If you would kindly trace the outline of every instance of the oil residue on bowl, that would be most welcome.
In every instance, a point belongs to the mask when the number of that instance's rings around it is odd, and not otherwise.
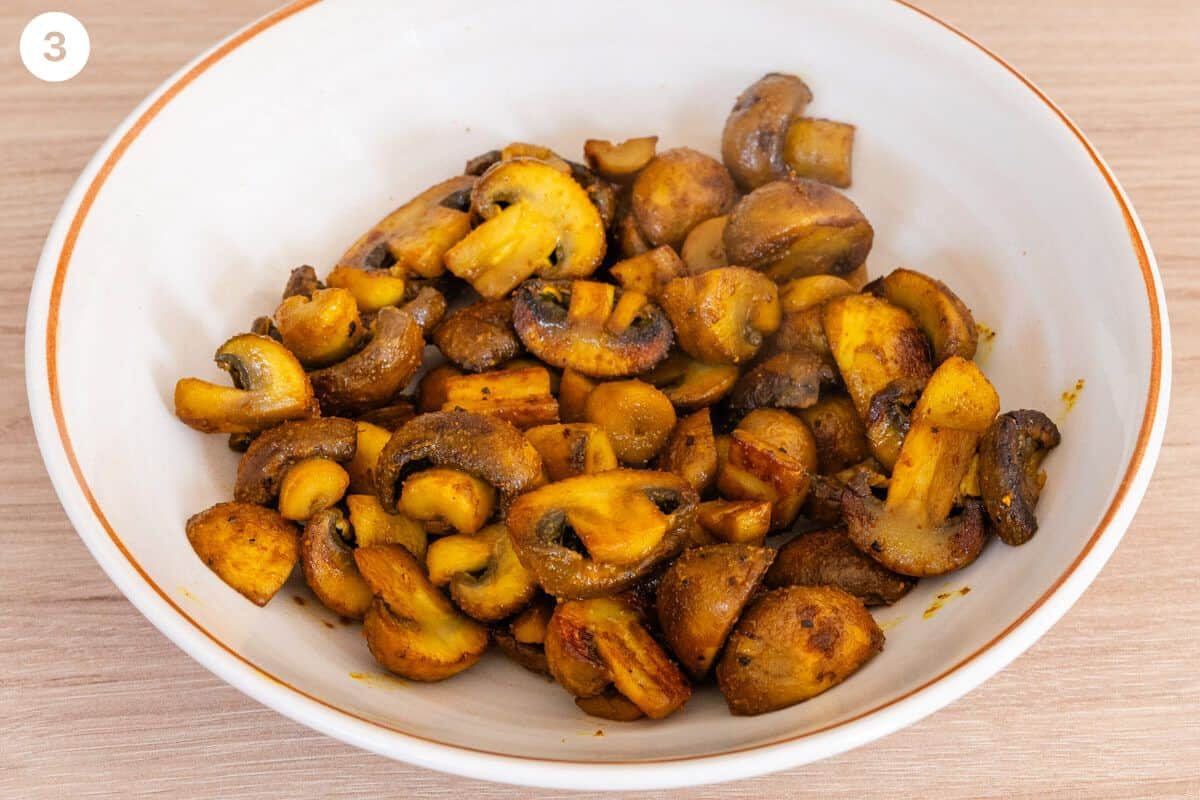
[[[350,678],[363,683],[374,688],[383,688],[387,689],[396,688],[402,688],[407,685],[403,680],[395,676],[381,673],[377,673],[357,672],[353,671],[348,673]]]
[[[987,358],[991,353],[992,349],[997,333],[992,327],[980,322],[976,322],[977,340],[977,350],[975,356],[976,362],[981,362]]]
[[[937,595],[934,601],[923,613],[923,617],[926,619],[930,618],[940,610],[947,601],[957,596],[964,596],[971,591],[971,587],[967,586],[966,585],[954,592],[944,592]]]
[[[1079,377],[1076,381],[1072,389],[1063,392],[1061,396],[1064,406],[1064,416],[1073,409],[1079,397],[1079,395],[1085,386],[1085,379]]]
[[[887,632],[895,628],[902,623],[907,618],[903,616],[899,616],[892,619],[877,623],[880,629],[886,633]]]

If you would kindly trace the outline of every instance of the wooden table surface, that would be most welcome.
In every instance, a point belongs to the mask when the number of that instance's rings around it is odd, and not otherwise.
[[[215,678],[157,632],[111,584],[76,537],[56,499],[36,449],[24,388],[23,326],[29,287],[43,238],[72,181],[107,134],[157,83],[215,40],[272,8],[276,0],[5,0],[0,13],[0,503],[0,748],[0,797],[13,798],[166,796],[196,798],[440,796],[550,797],[550,793],[456,779],[360,752],[279,716]],[[1070,613],[1017,662],[957,703],[906,730],[837,758],[761,779],[679,793],[691,797],[1200,798],[1200,618],[1198,462],[1200,429],[1200,6],[1193,0],[924,0],[923,6],[1002,54],[1055,98],[1092,138],[1124,184],[1149,232],[1166,284],[1174,339],[1174,393],[1167,436],[1157,473],[1135,522],[1110,563]],[[85,22],[92,39],[92,59],[81,75],[65,84],[45,84],[25,73],[15,45],[25,21],[48,8],[69,11]]]

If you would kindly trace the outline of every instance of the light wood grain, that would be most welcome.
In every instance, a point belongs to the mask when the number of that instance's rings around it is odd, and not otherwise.
[[[1198,462],[1200,431],[1200,10],[1195,0],[926,0],[924,8],[961,27],[1009,59],[1056,99],[1094,140],[1130,193],[1152,240],[1167,286],[1175,347],[1175,386],[1166,446],[1145,503],[1117,554],[1075,608],[1025,656],[961,701],[900,733],[852,752],[799,770],[730,785],[679,793],[687,797],[1200,798],[1200,618]],[[272,7],[274,0],[83,0],[53,4],[84,19],[93,39],[92,61],[79,77],[63,85],[40,84],[20,68],[15,45],[24,22],[48,6],[33,0],[7,0],[0,12],[0,447],[0,797],[30,798],[151,796],[236,799],[486,795],[519,799],[555,795],[452,778],[362,753],[278,716],[214,678],[155,631],[111,585],[74,534],[54,496],[36,449],[24,393],[22,324],[34,266],[48,226],[73,179],[112,127],[152,88],[201,49]]]

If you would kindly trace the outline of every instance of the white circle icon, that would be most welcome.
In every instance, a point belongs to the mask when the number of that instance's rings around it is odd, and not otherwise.
[[[81,22],[72,15],[62,12],[46,12],[35,17],[25,27],[20,38],[19,50],[21,59],[28,71],[36,77],[46,82],[62,82],[75,77],[87,63],[90,53],[90,39],[86,29]]]

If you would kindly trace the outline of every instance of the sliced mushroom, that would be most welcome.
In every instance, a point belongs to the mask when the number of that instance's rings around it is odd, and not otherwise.
[[[675,148],[660,153],[639,172],[631,187],[630,210],[639,230],[651,246],[665,245],[680,246],[693,227],[704,220],[727,213],[733,205],[737,190],[729,173],[719,161],[689,148]]]
[[[618,459],[625,464],[642,465],[654,458],[666,443],[676,422],[675,410],[669,399],[655,387],[638,380],[603,382],[589,394],[585,408],[585,419],[601,428],[608,436]]]
[[[296,463],[285,473],[279,489],[278,510],[287,519],[302,522],[308,520],[316,513],[332,506],[343,498],[351,480],[346,470],[334,460],[318,457],[305,459]]]
[[[801,79],[793,75],[769,73],[741,93],[726,121],[722,137],[722,157],[731,174],[743,190],[751,190],[789,173],[783,157],[786,131],[793,118],[801,115],[812,98],[811,92]]]
[[[448,584],[451,596],[457,606],[471,617],[488,623],[509,617],[523,608],[532,600],[537,590],[537,585],[532,574],[521,563],[514,552],[505,524],[499,523],[487,527],[473,534],[457,534],[439,539],[430,546],[427,556],[430,578],[436,585]]]
[[[798,176],[815,180],[841,188],[849,187],[852,179],[852,154],[855,126],[824,119],[794,118],[788,126],[783,144],[782,159],[787,168]]]
[[[430,465],[454,468],[482,479],[500,491],[502,504],[542,483],[544,479],[540,457],[517,428],[499,419],[463,411],[448,411],[424,414],[413,419],[394,434],[381,453],[376,466],[376,492],[384,509],[396,509],[401,485],[409,474]]]
[[[970,360],[975,356],[978,335],[975,322],[969,308],[942,282],[917,271],[899,268],[869,287],[893,304],[909,312],[932,345],[933,360],[935,365],[954,355]]]
[[[551,381],[549,371],[541,365],[483,372],[478,374],[450,376],[445,381],[446,399],[441,410],[459,409],[503,419],[521,429],[557,422],[559,418],[558,400],[551,394]]]
[[[622,182],[630,180],[654,158],[658,136],[647,136],[628,139],[616,144],[606,140],[589,139],[584,142],[584,156],[589,166],[602,177],[611,181]]]
[[[388,269],[398,277],[412,275],[428,278],[436,277],[444,271],[443,257],[450,248],[467,235],[470,229],[470,219],[465,200],[477,182],[474,176],[458,176],[433,186],[391,213],[360,238],[340,259],[338,266],[361,270]]]
[[[560,416],[563,422],[580,422],[585,420],[586,401],[597,382],[571,368],[567,368],[563,371],[559,386],[558,393]]]
[[[311,297],[314,292],[325,287],[318,278],[315,269],[308,265],[303,265],[292,270],[282,294],[281,301],[293,296]]]
[[[760,585],[775,555],[769,548],[740,544],[720,544],[687,549],[666,571],[657,590],[657,615],[666,643],[694,679],[701,680],[707,675],[744,607]]]
[[[724,231],[729,219],[728,215],[721,215],[699,223],[690,231],[681,248],[680,255],[685,265],[687,274],[697,275],[710,270],[729,265],[724,246]]]
[[[354,552],[355,561],[362,575],[375,594],[375,598],[365,616],[363,631],[372,654],[383,667],[405,678],[422,681],[438,681],[452,676],[474,665],[486,650],[489,641],[486,628],[458,612],[438,589],[430,583],[416,558],[403,547],[391,543],[357,548]]]
[[[402,309],[412,317],[420,327],[423,335],[428,335],[438,326],[446,312],[447,304],[445,296],[437,289],[429,285],[418,285],[411,282],[405,296],[406,300]],[[415,293],[410,293],[415,287]]]
[[[1061,435],[1056,425],[1043,412],[1032,410],[1018,410],[1000,415],[986,431],[980,443],[978,474],[983,503],[1000,539],[1011,546],[1022,545],[1039,530],[1035,510],[1046,478],[1041,466],[1044,457],[1061,443]]]
[[[393,275],[388,269],[377,269],[367,270],[346,266],[334,267],[325,280],[329,286],[349,293],[354,299],[359,310],[366,314],[374,313],[385,307],[396,306],[403,302],[408,290],[408,283],[405,278]]]
[[[643,718],[645,714],[631,701],[615,689],[609,688],[599,695],[588,697],[575,697],[575,704],[579,709],[592,716],[613,721],[630,722]]]
[[[411,402],[407,400],[401,400],[392,404],[368,410],[358,415],[357,420],[361,422],[366,422],[384,429],[390,433],[400,427],[415,416],[416,412]]]
[[[443,322],[432,332],[432,340],[445,357],[467,371],[478,372],[493,368],[517,356],[522,348],[512,324],[513,304],[510,299],[490,301],[480,301],[461,309]]]
[[[667,284],[673,279],[684,275],[687,271],[683,262],[670,246],[663,245],[636,256],[622,260],[610,268],[610,272],[624,290],[638,292],[652,299],[657,299]]]
[[[500,151],[500,161],[509,161],[520,158],[532,158],[546,163],[558,171],[565,174],[571,174],[571,168],[568,162],[551,149],[541,145],[523,142],[511,142]]]
[[[397,508],[400,512],[421,523],[431,532],[444,533],[454,530],[463,533],[473,533],[481,528],[491,517],[496,507],[496,491],[489,483],[464,471],[446,467],[435,467],[412,474],[404,480]]]
[[[613,185],[602,178],[585,165],[568,161],[571,175],[584,190],[599,213],[603,224],[606,231],[612,227],[618,212],[618,199],[617,192]]]
[[[766,585],[772,587],[797,585],[814,586],[834,586],[858,598],[868,606],[893,604],[907,594],[916,584],[916,580],[893,572],[860,551],[849,538],[844,528],[832,527],[799,534],[780,549],[766,577]]]
[[[299,557],[299,535],[295,526],[273,510],[242,502],[228,502],[218,504],[189,518],[186,525],[187,537],[198,557],[223,581],[258,606],[264,606],[284,584],[292,572]]]
[[[363,547],[379,544],[397,544],[404,547],[419,560],[424,559],[428,544],[427,534],[422,524],[402,513],[386,511],[374,495],[354,494],[345,498],[352,530],[356,544]]]
[[[467,161],[463,171],[465,175],[475,176],[479,176],[492,166],[500,161],[502,157],[501,151],[497,149],[493,149],[485,152]]]
[[[417,411],[422,414],[441,410],[445,404],[448,396],[448,381],[453,377],[463,375],[462,370],[451,364],[441,364],[429,370],[419,379],[416,391]]]
[[[841,501],[850,539],[862,551],[896,573],[917,577],[943,574],[967,565],[977,558],[987,540],[980,502],[968,499],[960,515],[950,516],[961,482],[980,439],[995,418],[999,403],[995,390],[973,363],[953,356],[940,365],[926,385],[912,417],[912,425],[905,438],[890,481],[886,503],[877,500],[863,484],[849,486]]]
[[[740,363],[748,360],[757,352],[765,337],[775,332],[782,320],[776,284],[756,271],[740,267],[723,267],[699,275],[675,279],[665,287],[660,301],[674,328],[679,346],[695,359],[712,363]]]
[[[337,362],[351,354],[361,342],[366,332],[355,300],[349,291],[337,288],[315,290],[309,297],[294,295],[284,300],[275,311],[274,318],[283,343],[306,367],[320,367]]]
[[[341,511],[330,507],[312,516],[306,525],[300,541],[300,562],[306,582],[321,602],[334,613],[354,619],[362,619],[372,602],[373,593],[360,573],[354,559],[352,546],[353,530]]]
[[[319,412],[312,385],[301,364],[287,348],[270,337],[244,333],[225,342],[214,355],[217,365],[231,374],[235,387],[220,386],[197,378],[183,378],[176,383],[174,402],[176,416],[187,425],[202,432],[253,433],[272,427],[283,421],[314,416]]]
[[[345,466],[350,479],[348,490],[355,493],[373,493],[375,484],[375,467],[380,453],[392,435],[392,431],[375,424],[360,420],[355,423],[356,431],[356,445],[353,457]]]
[[[815,275],[794,279],[780,287],[780,300],[784,318],[772,341],[772,349],[778,351],[805,349],[815,352],[830,364],[834,362],[822,325],[823,308],[826,301],[839,296],[856,293],[854,288],[847,280],[831,275]]]
[[[494,165],[481,177],[472,194],[472,209],[484,222],[445,254],[446,268],[469,283],[486,299],[500,299],[533,273],[549,279],[587,277],[598,267],[605,253],[605,230],[602,218],[584,190],[573,179],[540,160],[519,158]]]
[[[640,614],[628,601],[613,596],[560,603],[551,618],[545,641],[545,651],[550,672],[566,690],[577,697],[597,697],[612,689],[626,698],[652,719],[661,719],[680,709],[691,695],[691,688],[686,678],[645,627]]]
[[[660,470],[672,473],[684,479],[697,493],[702,494],[710,488],[715,480],[718,467],[716,445],[709,409],[703,408],[678,421],[665,447],[659,455],[657,465]]]
[[[800,276],[819,274],[846,275],[864,263],[873,243],[873,228],[856,205],[844,195],[825,184],[800,178],[790,178],[765,184],[744,197],[733,207],[724,234],[726,253],[731,263],[759,269],[774,280],[781,282]]]
[[[336,413],[368,408],[385,404],[402,390],[420,367],[424,351],[424,341],[421,327],[411,315],[398,309],[388,307],[379,312],[373,325],[373,337],[361,351],[334,365],[311,373],[311,381],[324,413]]]
[[[698,508],[697,519],[700,526],[716,541],[734,544],[755,545],[762,544],[771,529],[773,512],[773,504],[768,501],[744,500],[714,500],[701,503]]]
[[[727,459],[718,472],[717,487],[722,496],[731,499],[766,501],[772,503],[772,529],[784,530],[794,521],[807,495],[811,475],[816,469],[816,447],[811,433],[801,420],[785,411],[777,409],[757,409],[743,418],[731,436]]]
[[[865,428],[850,398],[845,394],[824,392],[815,404],[797,412],[812,432],[816,446],[819,472],[823,474],[834,474],[869,457],[869,447]]]
[[[807,520],[817,525],[831,527],[841,525],[843,520],[842,511],[842,496],[848,486],[861,482],[865,490],[884,491],[891,479],[882,471],[882,466],[872,458],[868,458],[857,464],[852,465],[832,474],[820,474],[812,476],[809,493],[802,508]]]
[[[671,345],[671,325],[661,309],[636,292],[623,291],[609,284],[587,281],[552,281],[532,280],[523,284],[515,294],[513,318],[516,332],[529,351],[549,364],[597,377],[618,377],[636,374],[650,369],[665,357]]]
[[[611,441],[607,433],[597,425],[585,423],[543,425],[525,430],[526,438],[540,454],[545,470],[550,481],[556,481],[575,476],[593,474],[618,468],[619,464]]]
[[[908,432],[911,424],[911,415],[925,385],[925,380],[922,376],[901,377],[886,385],[871,398],[866,417],[866,433],[869,450],[874,457],[888,471],[893,468],[899,455],[902,443]]]
[[[493,627],[492,632],[492,639],[508,657],[529,671],[546,676],[550,675],[544,648],[548,624],[555,607],[554,599],[543,596],[534,600],[531,605],[519,613],[508,623]]]
[[[734,388],[730,399],[732,411],[740,415],[758,408],[775,408],[804,409],[817,404],[822,387],[832,386],[837,379],[834,368],[822,360],[819,355],[808,349],[777,353],[758,364],[742,376]]]
[[[632,211],[625,205],[618,213],[614,225],[615,239],[624,258],[629,258],[651,250],[652,246],[638,228],[637,222]]]
[[[351,461],[358,442],[356,424],[352,420],[328,417],[286,422],[260,434],[239,461],[234,492],[235,499],[240,502],[268,505],[276,499],[285,476],[293,466],[306,459],[321,458],[340,463]]]
[[[507,522],[513,543],[522,562],[530,568],[545,591],[557,597],[591,597],[626,589],[681,550],[694,518],[697,495],[682,479],[666,473],[620,469],[592,475],[578,476],[544,486],[518,498],[509,508]]]
[[[641,376],[641,379],[660,389],[679,410],[687,411],[713,405],[723,398],[735,385],[740,374],[739,368],[732,364],[711,364],[696,360],[675,350],[653,370]]]

